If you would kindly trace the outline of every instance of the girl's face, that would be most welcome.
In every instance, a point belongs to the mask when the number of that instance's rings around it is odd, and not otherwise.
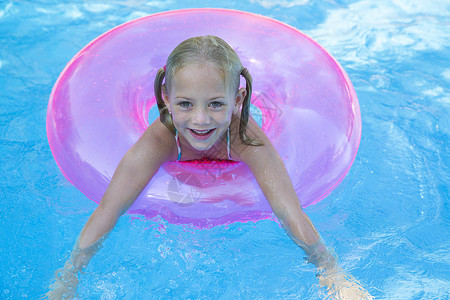
[[[194,149],[201,151],[208,150],[222,138],[230,125],[233,112],[237,112],[242,101],[246,93],[245,89],[240,89],[236,95],[227,84],[223,74],[217,68],[214,64],[208,62],[204,64],[194,64],[186,66],[176,72],[172,81],[168,95],[164,94],[164,100],[172,115],[173,123],[179,134],[185,138]]]

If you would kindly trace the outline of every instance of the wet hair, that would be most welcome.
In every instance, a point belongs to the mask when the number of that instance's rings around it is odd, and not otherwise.
[[[248,122],[249,116],[250,101],[252,92],[252,78],[248,70],[244,68],[237,54],[225,41],[218,37],[214,36],[201,36],[188,39],[179,44],[168,57],[166,66],[160,68],[156,75],[154,83],[154,90],[160,115],[160,120],[171,132],[175,134],[175,128],[169,111],[162,98],[162,92],[167,93],[176,72],[188,65],[195,64],[204,65],[209,62],[215,65],[224,75],[226,83],[230,85],[234,92],[238,92],[241,74],[245,78],[247,94],[244,98],[242,105],[239,128],[239,135],[242,142],[248,145],[258,146],[263,144],[261,141],[250,138],[246,135],[246,130]],[[164,77],[165,81],[163,86]]]

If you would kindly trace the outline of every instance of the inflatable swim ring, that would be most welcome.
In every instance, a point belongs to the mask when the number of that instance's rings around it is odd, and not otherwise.
[[[156,110],[153,83],[157,70],[164,65],[169,54],[181,41],[194,36],[215,35],[224,39],[235,49],[244,66],[248,68],[253,78],[253,104],[260,113],[260,120],[262,128],[279,152],[284,161],[303,207],[317,202],[324,198],[343,180],[356,155],[361,135],[361,121],[358,101],[351,83],[344,70],[322,47],[296,29],[273,19],[245,12],[220,9],[188,9],[151,15],[121,25],[101,35],[86,46],[69,62],[56,81],[50,97],[47,116],[47,135],[54,158],[67,179],[88,197],[98,203],[105,191],[120,160],[128,149],[134,144],[149,125],[149,113]],[[223,161],[197,161],[193,162],[168,162],[164,164],[132,206],[128,212],[142,214],[148,217],[160,216],[172,223],[185,223],[203,227],[234,222],[274,218],[271,209],[246,164]]]

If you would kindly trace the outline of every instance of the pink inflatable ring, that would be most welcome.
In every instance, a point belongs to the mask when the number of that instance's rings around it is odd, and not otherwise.
[[[273,19],[245,12],[220,9],[190,9],[161,13],[141,18],[121,25],[103,34],[84,47],[68,64],[57,79],[50,97],[47,116],[47,133],[50,146],[55,159],[66,178],[88,197],[98,203],[105,191],[119,162],[127,150],[134,144],[149,125],[149,114],[156,104],[153,89],[153,83],[157,70],[164,65],[169,54],[181,41],[194,36],[213,35],[221,37],[234,48],[253,78],[253,104],[260,113],[259,119],[263,130],[276,147],[283,159],[303,207],[317,202],[324,198],[343,180],[356,155],[361,135],[361,121],[358,101],[351,83],[342,67],[319,45],[296,29]],[[160,216],[172,223],[192,224],[199,227],[204,227],[235,222],[273,218],[272,211],[246,164],[226,161],[197,161],[193,162],[166,162],[127,212],[142,214],[148,217]]]

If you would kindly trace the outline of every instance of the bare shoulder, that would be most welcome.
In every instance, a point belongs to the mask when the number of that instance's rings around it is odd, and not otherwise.
[[[114,212],[122,213],[132,204],[164,162],[171,159],[173,150],[172,150],[174,142],[169,141],[171,135],[173,141],[173,134],[158,120],[148,127],[136,143],[129,149],[120,162],[116,169],[109,185],[101,201],[102,207],[109,207]]]
[[[246,132],[249,137],[260,141],[265,144],[261,146],[244,145],[240,140],[235,148],[240,151],[235,155],[239,155],[239,160],[243,162],[248,166],[269,203],[278,216],[285,216],[286,208],[291,206],[293,211],[298,208],[298,198],[295,191],[284,163],[277,151],[269,139],[254,121],[250,118]]]
[[[160,119],[157,119],[148,127],[139,139],[133,146],[130,150],[135,156],[139,156],[143,155],[145,156],[150,155],[154,159],[161,161],[172,160],[176,159],[177,152],[176,143],[173,135],[165,125],[161,123]]]
[[[279,156],[277,151],[267,136],[253,119],[249,117],[248,126],[247,124],[246,134],[249,138],[257,140],[263,143],[263,146],[255,146],[244,144],[241,140],[238,133],[238,125],[232,130],[235,134],[232,137],[232,142],[231,147],[232,153],[232,157],[235,157],[246,164],[252,169],[254,169],[253,167],[265,165],[267,162],[271,161],[274,163],[282,162]]]

